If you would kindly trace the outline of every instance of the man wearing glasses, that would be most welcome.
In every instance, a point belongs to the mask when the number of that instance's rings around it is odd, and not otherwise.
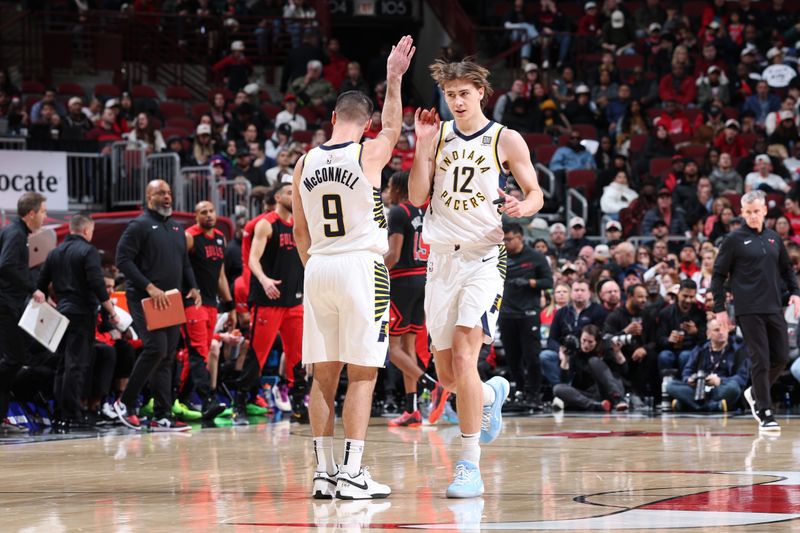
[[[498,324],[502,341],[512,374],[516,392],[513,398],[522,407],[535,410],[541,410],[540,388],[541,384],[541,368],[539,358],[541,347],[539,327],[540,291],[552,288],[553,284],[552,274],[546,257],[525,244],[523,237],[523,230],[519,224],[509,224],[504,227],[504,241],[508,254],[508,268],[505,282],[503,304],[500,309]]]

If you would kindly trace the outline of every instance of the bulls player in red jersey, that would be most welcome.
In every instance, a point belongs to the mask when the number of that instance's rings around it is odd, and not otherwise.
[[[408,172],[398,172],[392,175],[389,185],[389,198],[391,205],[388,215],[389,250],[383,259],[389,271],[391,304],[390,308],[389,345],[390,361],[402,372],[405,391],[405,412],[389,422],[390,426],[416,427],[422,424],[422,417],[417,404],[417,390],[419,385],[432,390],[432,410],[428,420],[434,424],[441,415],[447,399],[447,393],[435,380],[421,369],[418,363],[416,348],[416,336],[425,329],[424,300],[427,258],[429,250],[421,238],[425,207],[416,207],[408,201]]]
[[[276,203],[275,211],[260,216],[253,228],[253,236],[247,264],[251,272],[248,299],[250,310],[250,352],[243,368],[239,391],[244,392],[255,386],[277,336],[280,332],[285,358],[285,378],[292,391],[292,403],[293,419],[302,422],[308,421],[303,400],[305,385],[305,377],[296,375],[302,358],[303,288],[304,271],[293,237],[292,190],[290,181],[276,185],[273,193]]]
[[[225,410],[225,406],[216,401],[207,364],[218,313],[218,295],[221,300],[220,308],[229,313],[231,326],[236,327],[236,314],[227,279],[223,267],[225,244],[224,234],[216,228],[217,216],[213,203],[206,201],[200,201],[195,208],[196,223],[185,232],[189,259],[200,291],[202,306],[186,306],[186,323],[182,330],[186,346],[189,353],[189,374],[194,388],[202,402],[202,414],[204,420],[212,420]]]

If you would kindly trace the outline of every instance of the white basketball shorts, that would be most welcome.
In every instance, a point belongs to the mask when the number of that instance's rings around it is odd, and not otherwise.
[[[389,329],[389,304],[390,298],[388,273],[381,256],[369,252],[341,255],[312,255],[306,265],[304,283],[303,363],[340,362],[372,367],[384,367],[388,357]]]
[[[436,350],[445,350],[451,348],[455,326],[474,327],[482,327],[485,335],[484,342],[488,343],[492,341],[502,299],[507,259],[506,248],[500,244],[486,247],[442,251],[442,248],[432,249],[428,260],[425,299],[426,322],[433,346]]]

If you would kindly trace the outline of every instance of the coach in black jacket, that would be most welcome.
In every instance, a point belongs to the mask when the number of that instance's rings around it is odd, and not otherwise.
[[[144,213],[129,223],[120,239],[117,249],[117,267],[126,277],[126,298],[135,326],[143,341],[143,351],[136,361],[127,385],[120,399],[113,406],[124,425],[136,429],[140,427],[139,419],[134,413],[138,396],[148,379],[154,396],[154,418],[150,425],[154,431],[171,431],[189,429],[183,424],[171,418],[171,387],[172,367],[180,336],[179,325],[152,331],[147,330],[141,303],[142,298],[151,297],[157,308],[165,308],[169,304],[164,291],[178,289],[200,306],[201,300],[187,254],[185,237],[182,227],[171,219],[172,209],[172,196],[170,186],[163,179],[148,183],[146,190],[147,208]]]
[[[54,388],[57,418],[71,426],[84,423],[87,416],[83,412],[80,400],[84,389],[84,379],[88,373],[94,342],[95,319],[99,303],[108,312],[110,322],[115,325],[119,320],[105,288],[98,250],[90,244],[94,229],[94,222],[88,215],[76,214],[69,221],[70,233],[60,245],[50,252],[40,272],[37,285],[40,291],[47,293],[51,283],[56,298],[58,311],[67,317],[70,321],[61,344],[62,357],[57,370]]]
[[[5,227],[0,234],[0,424],[6,418],[9,401],[9,390],[18,371],[24,364],[27,345],[26,334],[17,325],[30,296],[40,303],[45,301],[44,293],[37,290],[31,277],[29,266],[28,235],[40,229],[47,215],[45,197],[39,193],[28,192],[21,195],[17,204],[18,218]]]
[[[760,424],[760,431],[779,431],[780,427],[774,418],[771,407],[770,387],[778,378],[789,360],[787,325],[783,315],[783,286],[788,288],[790,304],[794,305],[795,317],[800,309],[800,289],[786,250],[779,234],[763,226],[767,211],[765,194],[761,191],[752,191],[741,197],[742,215],[747,224],[725,237],[713,269],[711,288],[714,299],[714,311],[721,326],[727,331],[730,327],[726,307],[725,281],[729,278],[734,300],[736,320],[741,330],[752,361],[751,372],[752,386],[744,391],[744,395],[751,407],[752,414]]]
[[[525,400],[534,407],[538,407],[540,403],[541,371],[539,356],[541,349],[540,324],[540,291],[552,288],[553,284],[552,274],[546,257],[525,244],[523,240],[523,230],[519,224],[514,223],[504,226],[504,241],[508,254],[507,274],[504,287],[503,304],[500,309],[498,324],[507,359],[514,379],[517,392],[524,393]]]

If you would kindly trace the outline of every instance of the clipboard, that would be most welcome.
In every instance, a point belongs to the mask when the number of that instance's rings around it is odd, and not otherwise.
[[[61,341],[69,323],[68,319],[47,303],[40,304],[31,298],[18,324],[20,328],[25,331],[51,352],[55,353]]]
[[[182,295],[176,288],[165,292],[170,304],[166,309],[162,310],[156,309],[152,298],[146,298],[141,301],[145,320],[148,331],[152,331],[185,323],[186,321]]]
[[[28,239],[29,259],[29,268],[34,268],[44,263],[48,254],[57,246],[57,239],[56,232],[51,229],[44,229],[36,233],[29,235]]]

